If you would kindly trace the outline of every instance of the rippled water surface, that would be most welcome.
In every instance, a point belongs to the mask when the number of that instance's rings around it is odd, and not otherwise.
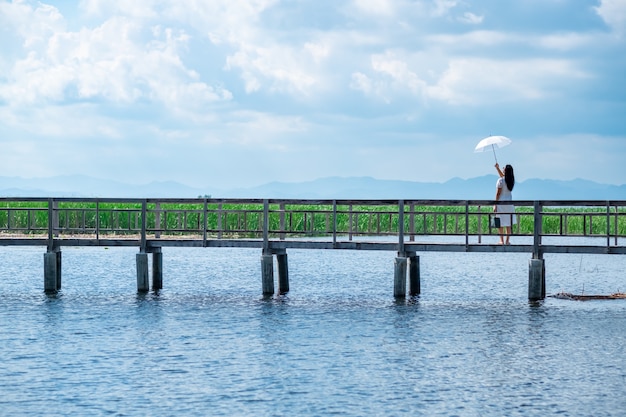
[[[530,304],[527,299],[529,254],[469,254],[427,253],[420,256],[422,296],[400,301],[393,300],[393,253],[289,250],[290,294],[264,299],[261,295],[260,250],[244,249],[164,249],[164,288],[160,293],[136,294],[135,249],[63,248],[63,290],[55,297],[43,295],[43,248],[4,248],[0,250],[0,415],[110,415],[114,416],[145,415],[365,416],[436,415],[482,416],[525,415],[617,416],[626,414],[626,300],[580,302],[548,298],[542,303]],[[603,255],[546,255],[547,292],[603,293],[626,291],[626,257]]]

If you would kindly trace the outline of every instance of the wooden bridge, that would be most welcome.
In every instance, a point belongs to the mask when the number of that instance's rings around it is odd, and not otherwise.
[[[486,200],[330,200],[250,199],[127,199],[93,198],[0,198],[0,246],[30,245],[46,247],[44,258],[44,291],[55,294],[61,287],[61,250],[63,246],[137,246],[137,291],[150,291],[148,255],[152,256],[152,289],[162,289],[162,249],[166,247],[227,247],[260,248],[263,294],[274,294],[274,255],[278,265],[278,293],[289,291],[287,249],[384,250],[397,252],[394,267],[394,296],[406,297],[408,273],[409,295],[420,294],[419,252],[439,251],[450,252],[525,252],[531,254],[529,262],[529,300],[537,300],[545,298],[545,270],[543,254],[550,253],[626,254],[626,201],[514,201],[518,223],[513,228],[510,245],[499,245],[498,230],[490,227],[496,201]]]

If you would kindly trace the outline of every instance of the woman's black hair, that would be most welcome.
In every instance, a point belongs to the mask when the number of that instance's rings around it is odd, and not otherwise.
[[[515,183],[514,173],[513,168],[510,164],[505,166],[504,174],[505,182],[509,191],[512,191],[514,187]]]

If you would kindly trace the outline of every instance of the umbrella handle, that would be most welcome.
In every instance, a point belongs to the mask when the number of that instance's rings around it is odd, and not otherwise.
[[[495,148],[493,144],[492,145],[492,149],[494,156],[494,160],[495,158],[496,163],[498,163],[495,151]]]

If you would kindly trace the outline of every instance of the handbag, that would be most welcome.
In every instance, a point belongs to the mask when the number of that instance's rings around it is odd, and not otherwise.
[[[496,228],[500,228],[500,218],[498,217],[492,217],[491,220],[491,227]]]

